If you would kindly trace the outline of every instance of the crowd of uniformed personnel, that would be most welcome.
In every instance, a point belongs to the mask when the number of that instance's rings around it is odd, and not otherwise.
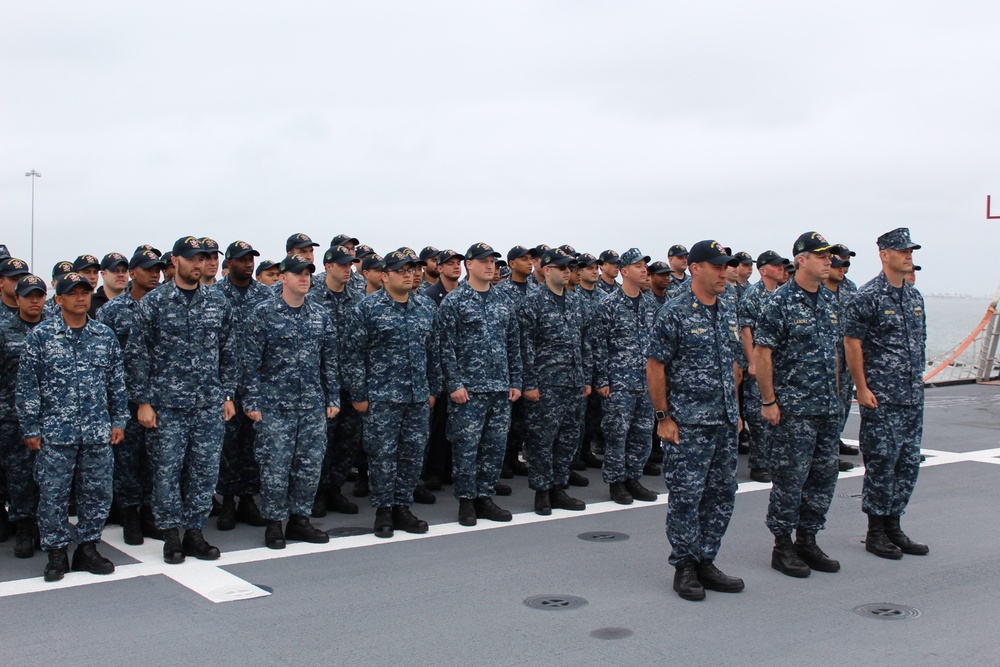
[[[640,479],[662,469],[669,494],[666,526],[675,590],[683,599],[702,600],[706,589],[737,593],[745,585],[713,564],[734,507],[738,450],[746,448],[752,480],[773,484],[765,523],[774,536],[772,567],[796,578],[841,567],[817,546],[844,454],[859,453],[839,439],[856,390],[861,412],[860,448],[866,465],[862,510],[869,516],[866,550],[887,559],[930,551],[904,534],[898,524],[916,481],[921,433],[925,327],[922,298],[914,286],[910,232],[902,227],[878,237],[881,273],[860,289],[846,277],[854,252],[809,231],[795,240],[791,261],[771,249],[754,258],[710,240],[671,246],[663,263],[638,250],[580,253],[570,246],[515,246],[504,256],[483,242],[465,251],[399,248],[381,255],[347,234],[335,236],[320,258],[309,235],[290,235],[283,259],[257,262],[260,253],[243,240],[222,249],[212,238],[182,237],[164,254],[151,245],[56,263],[49,285],[0,245],[0,542],[15,535],[14,556],[27,559],[39,548],[48,553],[45,580],[57,581],[70,569],[109,574],[115,566],[96,550],[110,513],[129,545],[162,539],[165,563],[220,557],[202,531],[212,514],[223,532],[243,523],[263,528],[266,547],[284,549],[286,540],[329,541],[309,518],[360,510],[341,490],[353,478],[352,496],[370,498],[376,536],[429,530],[410,507],[436,501],[433,492],[452,484],[460,525],[513,519],[494,499],[512,492],[500,479],[527,475],[537,514],[586,508],[568,489],[590,483],[580,471],[599,466],[611,500],[624,505],[658,498]],[[66,520],[72,511],[78,516],[74,537]],[[66,549],[76,541],[71,567]],[[755,264],[761,280],[749,283]]]

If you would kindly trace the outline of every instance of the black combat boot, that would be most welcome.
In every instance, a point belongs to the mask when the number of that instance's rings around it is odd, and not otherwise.
[[[569,465],[570,469],[574,471],[582,471],[587,469],[587,465],[580,457],[576,457],[571,460]]]
[[[18,558],[29,558],[33,557],[37,543],[36,536],[37,530],[34,519],[25,519],[18,522],[15,537],[14,555]]]
[[[599,469],[603,468],[603,460],[595,455],[592,451],[589,443],[585,443],[582,448],[580,459],[585,463],[588,468]]]
[[[775,535],[775,545],[772,554],[771,567],[788,576],[801,578],[808,577],[811,571],[809,567],[799,556],[791,540],[790,535]]]
[[[588,486],[590,482],[588,478],[575,471],[570,470],[568,480],[568,484],[572,486],[583,487]]]
[[[868,515],[868,529],[865,542],[867,551],[879,557],[893,560],[902,558],[903,554],[902,550],[889,539],[885,531],[885,516]]]
[[[500,496],[508,496],[512,495],[512,488],[508,485],[500,483],[495,485],[494,490],[495,495]]]
[[[574,511],[583,511],[586,507],[584,501],[569,496],[566,491],[560,488],[553,488],[549,494],[549,498],[552,508],[564,509]]]
[[[905,554],[912,555],[927,555],[929,552],[929,547],[925,544],[912,541],[900,528],[900,516],[886,516],[884,519],[884,531],[889,540]]]
[[[627,491],[623,482],[614,482],[609,485],[609,493],[610,497],[615,503],[623,505],[629,505],[633,503],[633,496]]]
[[[48,582],[60,581],[69,570],[69,562],[66,547],[48,552],[48,562],[44,570],[44,580]]]
[[[693,601],[699,601],[705,598],[705,588],[699,580],[697,576],[694,564],[688,563],[676,567],[673,583],[673,590],[683,599]]]
[[[367,497],[370,493],[370,488],[368,474],[368,469],[359,467],[357,471],[357,479],[356,479],[352,489],[352,495],[355,497]]]
[[[412,514],[409,507],[404,505],[395,505],[392,509],[392,520],[393,528],[405,531],[406,532],[419,534],[428,532],[428,524],[424,521],[419,519]]]
[[[286,548],[286,543],[282,528],[282,521],[274,520],[276,521],[267,521],[265,528],[264,539],[266,548],[278,550]]]
[[[140,519],[143,536],[150,539],[163,540],[163,531],[156,527],[155,520],[151,507],[147,505],[143,505],[140,510]]]
[[[641,484],[639,479],[632,479],[624,481],[625,488],[632,497],[636,500],[647,502],[651,502],[656,500],[658,496],[657,493],[645,487]]]
[[[0,500],[0,542],[5,542],[9,539],[11,532],[11,525],[9,521],[9,516],[5,501]]]
[[[721,592],[736,593],[744,590],[744,583],[742,579],[737,577],[727,575],[717,568],[712,560],[702,560],[695,568],[696,575],[698,580],[705,589]]]
[[[393,526],[392,511],[390,507],[381,507],[376,510],[374,526],[374,536],[381,538],[389,538],[393,536],[394,532]]]
[[[477,523],[476,513],[473,499],[466,498],[459,499],[458,521],[461,526],[475,526]]]
[[[238,520],[248,525],[255,527],[264,527],[266,523],[262,516],[252,494],[245,494],[240,496],[240,499],[236,515]]]
[[[327,494],[326,501],[327,508],[335,512],[342,514],[359,514],[359,508],[357,504],[347,499],[343,494],[339,486],[331,486]]]
[[[859,448],[855,446],[850,445],[846,443],[841,439],[838,443],[839,454],[842,455],[855,456],[860,454]]]
[[[831,558],[826,554],[822,550],[816,543],[815,534],[799,530],[796,534],[795,548],[798,555],[811,569],[824,572],[837,572],[840,568],[840,562]]]
[[[217,519],[217,528],[221,531],[229,531],[235,528],[237,520],[237,505],[234,495],[222,495],[222,504]]]
[[[422,485],[419,484],[414,488],[413,497],[414,502],[420,504],[435,504],[436,500],[436,496],[430,491]]]
[[[140,519],[139,506],[134,506],[123,507],[121,511],[121,517],[123,533],[123,539],[126,544],[133,545],[140,545],[144,543],[143,533]]]
[[[772,479],[767,469],[765,468],[752,468],[750,471],[750,480],[763,483],[770,483]]]
[[[549,490],[537,490],[535,494],[534,509],[535,513],[539,515],[546,516],[551,515],[552,509]]]
[[[476,517],[498,522],[508,522],[512,520],[512,516],[511,512],[496,505],[492,498],[488,497],[480,497],[475,499],[474,503],[475,513]]]
[[[217,560],[220,556],[220,550],[216,547],[209,544],[205,539],[200,529],[186,529],[183,541],[183,551],[186,556],[192,556],[200,560]]]
[[[327,514],[327,494],[320,489],[315,496],[313,505],[311,511],[311,516],[315,518],[324,518]]]
[[[308,517],[301,515],[291,515],[285,529],[285,539],[320,544],[329,543],[329,535],[325,532],[312,525]]]
[[[163,551],[164,561],[169,564],[179,564],[184,562],[185,558],[185,553],[179,535],[179,530],[175,528],[160,530],[164,542]]]
[[[662,470],[660,466],[654,463],[647,461],[643,468],[643,475],[648,476],[652,476],[657,477],[662,474]]]
[[[115,569],[114,564],[108,559],[102,556],[96,549],[96,542],[89,542],[79,544],[74,552],[72,560],[72,571],[85,571],[99,575],[105,575],[113,573]]]

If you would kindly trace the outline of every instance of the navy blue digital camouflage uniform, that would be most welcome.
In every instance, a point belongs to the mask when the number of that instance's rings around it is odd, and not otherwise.
[[[670,280],[665,289],[666,297],[668,301],[681,294],[684,293],[685,289],[690,289],[690,275],[686,273],[684,274],[683,278],[679,279],[672,273],[670,275]]]
[[[138,405],[130,400],[128,404],[129,416],[125,429],[125,439],[114,447],[115,468],[114,473],[114,499],[122,507],[130,507],[151,504],[152,477],[146,446],[146,429],[138,422],[137,415]],[[131,295],[131,289],[127,289],[124,293],[110,300],[98,310],[96,319],[113,330],[123,351],[127,349],[127,342],[134,325],[134,321],[139,302]]]
[[[658,305],[650,293],[641,293],[635,303],[620,286],[601,301],[596,311],[593,341],[595,377],[594,388],[610,387],[610,395],[603,400],[602,428],[605,444],[602,475],[604,482],[610,484],[639,479],[651,451],[654,420],[646,379],[646,358],[652,327]]]
[[[340,388],[340,411],[337,416],[327,422],[327,445],[320,478],[319,489],[321,493],[332,487],[338,488],[343,485],[353,463],[360,457],[365,457],[362,447],[363,421],[362,415],[355,410],[347,393],[344,373],[346,369],[345,358],[348,348],[345,342],[349,335],[348,325],[354,308],[365,296],[364,288],[358,289],[350,281],[342,293],[335,293],[324,284],[321,289],[310,290],[308,298],[325,310],[334,326],[338,343],[339,358],[338,363],[338,384]]]
[[[307,299],[299,309],[292,308],[279,297],[259,304],[247,320],[243,350],[244,381],[245,385],[244,409],[250,412],[261,412],[262,419],[254,424],[256,430],[255,451],[260,467],[261,515],[271,521],[285,520],[291,515],[305,516],[310,513],[317,490],[322,462],[326,451],[326,407],[340,407],[340,392],[337,338],[334,326],[323,308]]]
[[[880,274],[860,289],[846,311],[845,335],[861,341],[866,383],[878,401],[877,409],[861,408],[860,446],[866,468],[862,496],[862,510],[869,515],[898,517],[903,514],[911,496],[918,476],[923,424],[924,385],[922,376],[925,366],[926,323],[923,297],[917,289],[904,280],[901,289],[893,288],[884,273]]]
[[[11,317],[0,317],[0,464],[6,474],[6,481],[2,492],[7,494],[6,498],[9,502],[9,521],[14,522],[35,518],[38,499],[38,489],[34,479],[35,452],[27,448],[23,441],[15,405],[15,390],[20,358],[24,348],[26,335],[35,327],[15,315]]]
[[[603,442],[604,437],[601,426],[603,415],[603,408],[604,400],[595,390],[590,395],[584,398],[584,412],[581,442],[581,447],[589,446],[596,440]],[[607,292],[598,289],[588,290],[578,287],[573,293],[580,297],[585,307],[585,316],[588,322],[593,322],[598,308],[602,300],[608,296]],[[596,361],[594,365],[595,371],[591,386],[597,387],[597,366]],[[596,326],[591,326],[591,336],[596,334]]]
[[[80,544],[99,541],[112,500],[114,462],[110,441],[112,428],[124,429],[128,414],[122,354],[118,341],[110,328],[90,319],[80,331],[73,331],[61,317],[40,323],[26,336],[18,374],[16,398],[19,421],[24,438],[42,437],[42,445],[35,459],[35,478],[39,488],[38,523],[43,551],[65,548],[72,539],[67,520],[70,490],[74,482],[77,508],[76,541]]]
[[[351,332],[346,342],[347,350],[344,360],[346,388],[353,402],[369,401],[369,410],[364,416],[363,444],[369,459],[370,501],[374,508],[385,508],[395,505],[410,506],[420,473],[429,431],[429,397],[439,395],[441,386],[437,336],[434,330],[436,311],[433,305],[411,294],[405,303],[396,303],[385,289],[367,295],[356,307],[348,327]]]
[[[157,427],[147,431],[147,447],[153,474],[152,508],[158,529],[203,529],[210,512],[219,472],[219,464],[224,432],[223,406],[225,398],[234,396],[239,370],[232,311],[227,300],[219,291],[200,284],[190,302],[173,281],[159,286],[140,301],[134,328],[126,347],[126,375],[130,399],[138,405],[149,403],[157,414]]]
[[[256,495],[260,490],[260,469],[255,457],[254,443],[255,435],[254,425],[246,416],[243,401],[245,392],[241,373],[234,397],[236,413],[226,424],[220,461],[220,468],[216,491],[222,495]],[[251,279],[245,290],[238,288],[226,277],[212,286],[229,301],[233,316],[233,334],[235,338],[237,359],[243,360],[242,350],[246,333],[245,323],[259,303],[275,298],[271,290],[256,280]]]
[[[478,293],[465,280],[441,302],[438,315],[441,363],[445,395],[465,388],[469,399],[461,405],[448,400],[447,438],[452,444],[452,475],[455,497],[461,499],[491,497],[498,482],[510,425],[509,390],[521,388],[521,369],[520,338],[515,306],[511,299],[495,288]]]
[[[675,567],[715,559],[733,512],[736,489],[738,411],[734,367],[737,344],[736,314],[726,300],[718,299],[715,316],[693,293],[689,284],[657,311],[646,356],[665,364],[668,407],[667,413],[678,424],[679,444],[664,441],[664,476],[669,494],[665,532],[672,548],[668,563]]]
[[[589,328],[582,302],[566,290],[563,303],[547,286],[543,285],[529,293],[517,313],[521,330],[524,391],[539,389],[540,401],[526,401],[527,449],[529,472],[529,487],[541,491],[568,485],[569,465],[580,444],[583,411],[581,398],[584,387],[592,381],[593,361]]]
[[[843,344],[835,296],[824,286],[820,284],[815,307],[809,295],[793,279],[776,290],[763,308],[754,333],[755,345],[772,349],[773,381],[776,400],[781,412],[781,421],[771,429],[767,466],[773,482],[766,523],[775,536],[786,535],[797,529],[813,535],[824,528],[827,512],[831,504],[838,474],[838,447],[842,409],[838,387],[838,350]]]
[[[744,416],[750,436],[750,447],[748,464],[751,469],[763,469],[767,467],[767,456],[771,426],[761,413],[761,396],[756,377],[746,374],[743,381]],[[750,286],[739,301],[738,310],[738,321],[741,333],[744,327],[749,328],[752,335],[757,326],[763,306],[773,293],[768,291],[762,280]]]
[[[507,436],[506,457],[507,463],[514,462],[523,449],[526,438],[526,400],[523,396],[511,404],[510,426]],[[515,314],[531,290],[531,285],[536,282],[530,275],[525,283],[516,283],[511,279],[504,280],[493,288],[510,299],[515,309]]]
[[[846,355],[841,348],[840,352],[842,361],[839,371],[840,377],[839,393],[843,408],[841,427],[841,433],[845,428],[853,402],[855,387],[847,365]],[[846,286],[849,281],[845,278],[840,284],[837,291],[832,293],[838,299],[841,329],[846,325],[845,315],[851,302],[857,294],[858,289],[852,282],[850,287]]]

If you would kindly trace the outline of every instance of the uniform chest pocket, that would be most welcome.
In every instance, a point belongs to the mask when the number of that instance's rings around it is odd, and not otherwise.
[[[816,337],[818,330],[816,323],[813,319],[800,318],[798,319],[793,319],[789,324],[788,332],[790,337],[796,338],[798,340],[802,340],[809,337]]]

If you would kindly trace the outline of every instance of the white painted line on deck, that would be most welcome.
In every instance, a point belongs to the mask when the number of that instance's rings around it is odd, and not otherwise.
[[[216,561],[200,561],[189,558],[181,565],[170,565],[162,562],[162,542],[147,539],[144,544],[136,546],[123,544],[120,528],[105,530],[102,540],[140,563],[118,566],[112,575],[97,576],[86,573],[69,572],[60,582],[45,582],[42,577],[0,582],[0,598],[122,580],[144,576],[163,575],[215,603],[263,597],[271,594],[221,568],[228,566],[433,538],[553,521],[582,516],[590,516],[655,506],[666,506],[669,494],[663,493],[653,502],[635,502],[630,505],[619,505],[610,500],[591,504],[583,511],[554,510],[550,516],[540,516],[530,512],[515,514],[511,522],[480,521],[476,526],[466,527],[455,522],[432,525],[429,533],[413,534],[397,531],[392,539],[380,539],[371,534],[334,538],[327,544],[291,543],[283,550],[273,550],[262,547],[226,552]],[[1000,464],[1000,448],[961,453],[927,449],[921,451],[928,456],[922,467],[962,462],[974,462]],[[771,484],[748,481],[739,484],[737,494],[771,489]],[[863,476],[864,468],[859,466],[838,476],[843,479]],[[857,441],[843,440],[848,444],[857,445]]]

